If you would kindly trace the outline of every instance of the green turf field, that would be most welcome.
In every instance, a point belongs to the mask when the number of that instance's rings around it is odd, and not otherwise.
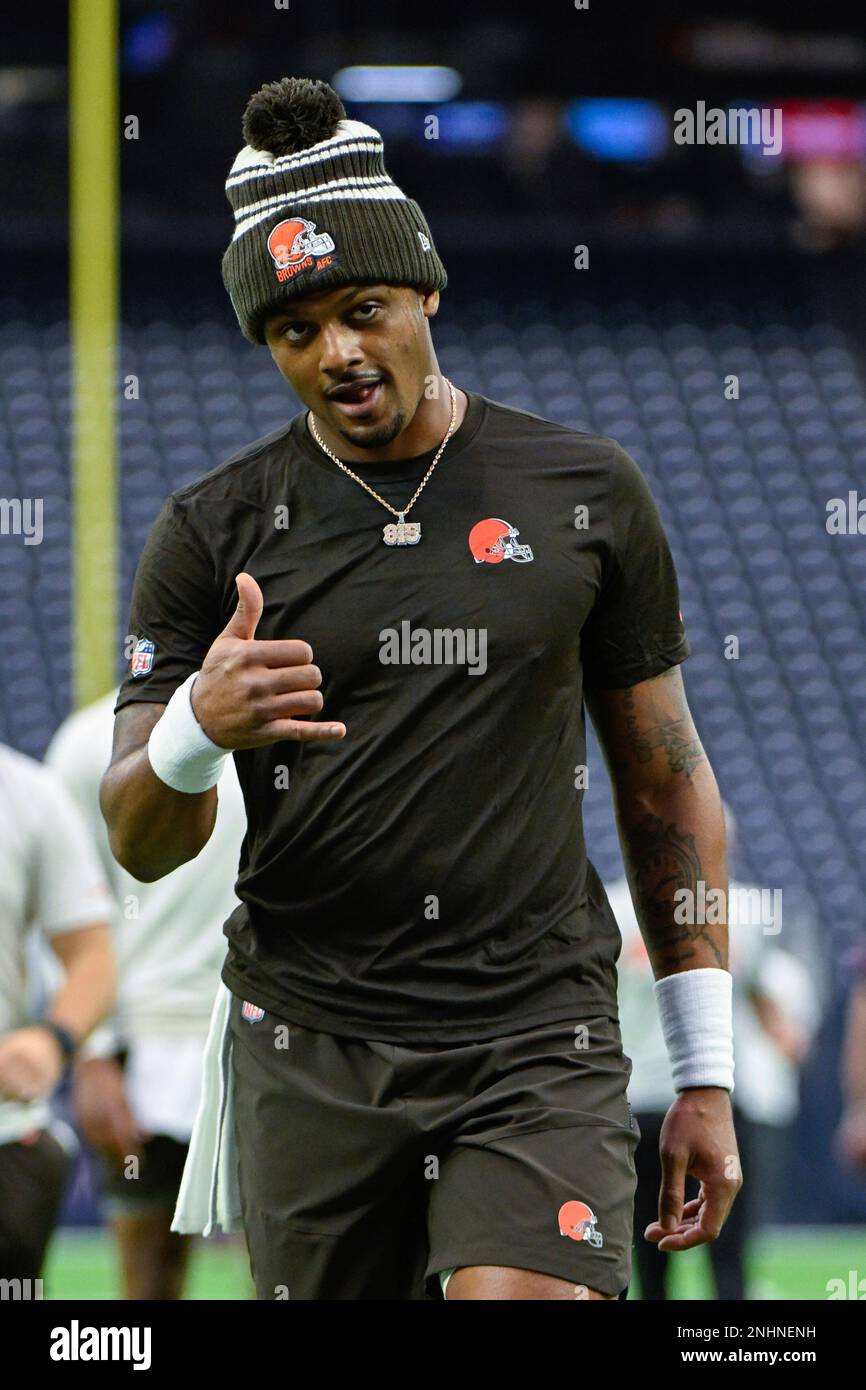
[[[753,1240],[749,1261],[750,1294],[753,1299],[827,1299],[827,1280],[843,1278],[847,1286],[850,1269],[858,1271],[857,1279],[866,1278],[866,1231],[850,1228],[834,1227],[768,1231]],[[101,1230],[61,1230],[54,1239],[44,1275],[46,1299],[108,1299],[117,1297],[118,1283],[116,1258],[110,1242]],[[242,1251],[225,1241],[199,1241],[191,1266],[187,1297],[191,1299],[241,1299],[254,1296]],[[675,1257],[673,1292],[678,1299],[706,1299],[712,1297],[705,1249]],[[636,1296],[637,1288],[633,1285],[629,1296]]]
[[[119,1262],[110,1238],[101,1228],[82,1230],[69,1228],[58,1231],[50,1247],[43,1277],[45,1299],[113,1299],[119,1296]],[[249,1275],[245,1252],[237,1243],[220,1238],[200,1241],[191,1259],[186,1295],[190,1299],[242,1299],[255,1296]]]

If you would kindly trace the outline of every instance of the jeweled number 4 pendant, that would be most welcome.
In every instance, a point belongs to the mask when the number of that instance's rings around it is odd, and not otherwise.
[[[384,543],[390,546],[399,545],[413,545],[419,543],[421,536],[421,530],[420,523],[414,522],[406,522],[404,518],[405,514],[401,512],[396,523],[389,523],[383,529],[383,537]]]

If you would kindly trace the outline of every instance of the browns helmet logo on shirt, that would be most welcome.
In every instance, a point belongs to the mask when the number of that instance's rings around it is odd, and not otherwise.
[[[486,518],[473,526],[469,534],[468,543],[476,563],[498,564],[507,559],[522,563],[534,560],[533,553],[529,545],[518,543],[519,532],[517,528],[500,518]]]
[[[331,254],[335,249],[335,243],[327,232],[316,232],[316,223],[299,217],[281,221],[270,232],[267,242],[268,250],[276,267],[276,279],[281,282],[292,278],[301,271],[314,266],[317,271],[334,262]]]

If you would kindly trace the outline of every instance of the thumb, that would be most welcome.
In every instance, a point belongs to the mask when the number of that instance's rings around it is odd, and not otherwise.
[[[221,635],[247,640],[252,640],[263,609],[263,596],[257,581],[246,572],[240,572],[235,578],[239,597],[237,606],[229,621]]]

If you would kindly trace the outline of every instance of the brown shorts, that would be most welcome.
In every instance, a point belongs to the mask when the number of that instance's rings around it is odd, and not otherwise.
[[[623,1296],[630,1283],[636,1148],[640,1134],[625,1095],[632,1065],[622,1050],[618,1024],[607,1015],[546,1025],[495,1039],[443,1047],[358,1040],[315,1031],[254,1009],[252,1021],[242,1015],[242,1001],[234,996],[231,1011],[235,1122],[243,1218],[258,1299],[441,1299],[439,1271],[466,1265],[501,1265],[539,1271],[612,1296]]]

